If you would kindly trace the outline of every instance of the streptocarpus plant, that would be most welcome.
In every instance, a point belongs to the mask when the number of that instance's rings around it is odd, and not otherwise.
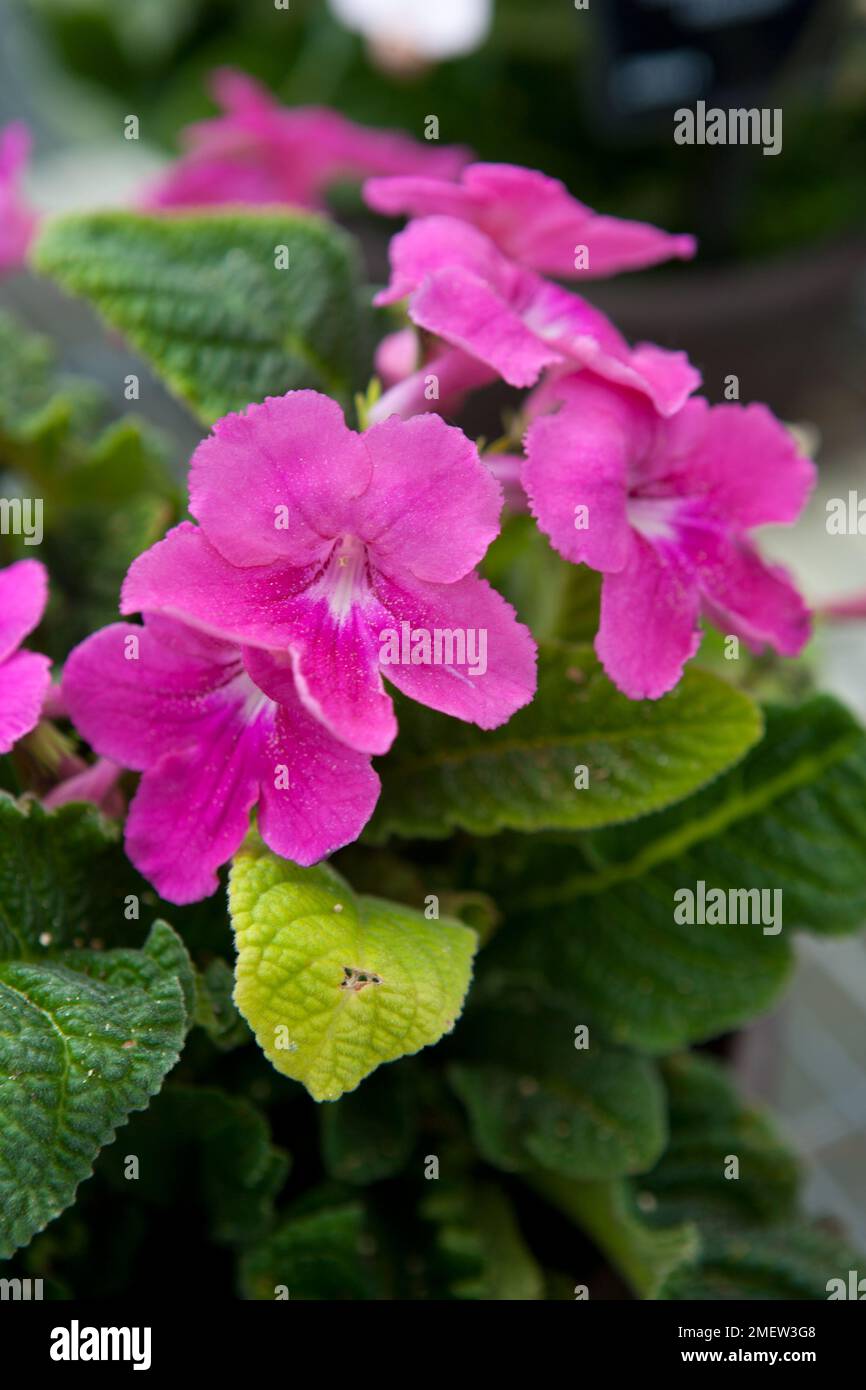
[[[810,691],[807,667],[791,662],[807,643],[810,617],[791,577],[763,560],[751,532],[764,523],[797,521],[815,469],[767,406],[708,405],[686,355],[628,341],[572,284],[694,254],[693,239],[593,213],[545,175],[362,131],[331,112],[286,113],[237,74],[220,78],[225,116],[192,132],[184,158],[131,209],[39,221],[17,202],[17,158],[1,174],[23,229],[14,256],[92,305],[196,415],[204,432],[179,490],[155,434],[135,418],[100,426],[104,406],[86,384],[56,377],[45,343],[0,320],[0,462],[12,496],[46,503],[40,562],[11,527],[0,584],[0,1002],[0,1254],[45,1277],[52,1292],[103,1292],[82,1271],[83,1233],[142,1207],[150,1219],[126,1224],[121,1263],[145,1269],[178,1172],[196,1164],[201,1221],[195,1253],[230,1246],[241,1296],[558,1298],[590,1284],[605,1258],[636,1297],[817,1296],[855,1257],[796,1213],[797,1165],[764,1119],[743,1106],[719,1065],[688,1051],[759,1015],[780,995],[796,933],[856,930],[865,911],[866,737],[843,707]],[[411,220],[391,241],[391,283],[373,295],[348,235],[314,212],[330,180],[365,173],[370,207]],[[460,402],[498,378],[524,393],[492,446],[461,429]],[[530,1214],[541,1200],[569,1218],[558,1250],[537,1241]],[[373,297],[392,317],[375,353],[387,390],[374,381]],[[283,1145],[305,1151],[300,1178],[288,1177]],[[705,891],[697,918],[677,909],[699,882]],[[125,1183],[128,1156],[145,1158],[140,1184]],[[764,895],[779,893],[784,917],[763,916]],[[725,637],[725,663],[704,623]]]

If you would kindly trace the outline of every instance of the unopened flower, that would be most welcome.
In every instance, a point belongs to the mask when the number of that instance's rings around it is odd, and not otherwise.
[[[447,344],[434,340],[424,362],[401,374],[400,370],[408,365],[407,339],[398,344],[392,341],[401,335],[394,334],[380,345],[381,350],[376,360],[377,371],[384,372],[382,379],[389,388],[374,403],[369,414],[370,423],[378,423],[396,414],[405,419],[428,412],[449,416],[458,411],[469,391],[491,384],[498,379],[496,371],[485,362]]]
[[[258,804],[258,825],[264,841],[278,854],[306,866],[357,837],[375,807],[380,785],[367,757],[341,744],[301,706],[290,671],[278,671],[257,651],[215,639],[187,625],[159,615],[146,615],[144,626],[117,623],[90,636],[72,652],[64,667],[63,693],[72,721],[98,754],[143,773],[126,821],[126,846],[130,859],[168,901],[187,903],[212,893],[218,885],[216,870],[234,854],[247,831],[251,809]]]
[[[419,175],[368,179],[363,190],[368,206],[385,215],[406,214],[415,218],[441,214],[471,223],[490,237],[505,256],[528,269],[563,278],[595,279],[648,266],[673,258],[690,259],[696,251],[696,240],[688,234],[673,235],[645,223],[598,214],[572,196],[562,183],[537,171],[508,164],[476,163],[463,169],[459,182],[447,182]]]
[[[326,187],[339,179],[360,179],[369,174],[423,172],[432,177],[453,178],[469,157],[468,151],[419,142],[401,133],[366,128],[325,107],[283,108],[265,88],[242,73],[225,69],[215,72],[212,81],[214,95],[225,114],[189,127],[184,135],[187,152],[144,192],[142,203],[149,208],[190,207],[217,204],[289,204],[301,208],[322,209]]]
[[[556,384],[559,411],[538,417],[528,430],[523,480],[532,512],[560,555],[603,572],[601,611],[596,650],[611,680],[631,698],[657,698],[673,687],[701,641],[698,620],[702,613],[726,634],[739,635],[754,651],[770,645],[785,655],[797,655],[809,636],[809,611],[784,570],[761,559],[749,533],[762,524],[795,522],[808,497],[816,472],[783,425],[762,404],[711,406],[700,397],[688,401],[677,415],[661,420],[640,397],[582,373]]]
[[[359,750],[381,754],[389,748],[397,729],[392,703],[383,686],[380,667],[399,691],[435,709],[489,729],[503,723],[535,693],[535,644],[506,601],[473,571],[498,531],[501,490],[464,434],[432,414],[405,421],[392,417],[359,435],[347,428],[338,404],[317,392],[299,390],[225,417],[194,453],[190,474],[190,509],[201,525],[182,524],[133,563],[122,591],[123,612],[166,612],[234,642],[264,649],[256,669],[279,682],[294,672],[302,704],[338,737]],[[394,658],[390,635],[412,633],[410,659]],[[484,671],[471,658],[473,634],[485,641]]]
[[[18,269],[23,265],[30,242],[36,229],[37,215],[29,206],[21,193],[20,184],[21,176],[31,148],[31,136],[23,123],[15,122],[6,126],[0,133],[0,272]]]
[[[48,583],[45,567],[36,560],[22,560],[0,571],[0,753],[8,753],[16,741],[35,727],[40,717],[43,701],[50,684],[50,660],[47,656],[20,649],[21,642],[38,626],[47,601]]]
[[[391,243],[392,276],[389,286],[376,297],[377,304],[388,304],[408,297],[408,313],[414,323],[494,370],[508,383],[519,388],[535,384],[544,369],[587,367],[599,375],[644,394],[662,415],[674,414],[700,382],[700,375],[682,352],[671,352],[648,343],[631,347],[603,313],[583,299],[504,256],[490,237],[474,226],[449,216],[429,216],[410,223]]]
[[[122,766],[107,758],[99,758],[89,764],[75,754],[64,760],[58,769],[59,780],[42,798],[42,803],[49,811],[73,802],[86,802],[96,806],[108,816],[119,819],[124,813],[125,805],[123,794],[118,785],[124,770]]]

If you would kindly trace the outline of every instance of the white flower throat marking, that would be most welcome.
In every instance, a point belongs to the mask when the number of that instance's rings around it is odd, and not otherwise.
[[[355,536],[343,536],[336,542],[321,573],[314,582],[309,591],[313,596],[321,596],[326,599],[331,613],[337,622],[344,622],[349,616],[354,605],[364,602],[370,592],[369,573],[366,545]]]

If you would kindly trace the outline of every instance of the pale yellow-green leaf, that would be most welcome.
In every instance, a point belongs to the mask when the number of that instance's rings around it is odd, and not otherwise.
[[[357,1085],[380,1064],[414,1052],[439,1040],[454,1027],[469,985],[477,937],[469,927],[450,919],[431,920],[402,905],[356,894],[331,868],[302,869],[269,853],[257,838],[250,838],[236,857],[231,872],[229,900],[237,947],[235,1001],[270,1061],[279,1071],[303,1083],[316,1100],[334,1100]]]

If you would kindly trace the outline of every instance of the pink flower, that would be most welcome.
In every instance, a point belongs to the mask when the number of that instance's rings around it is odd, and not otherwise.
[[[696,241],[691,235],[671,235],[648,224],[601,215],[575,199],[561,182],[537,171],[507,164],[476,163],[465,168],[456,184],[418,175],[371,179],[364,185],[364,198],[372,209],[387,215],[407,214],[412,217],[443,215],[471,223],[489,236],[504,255],[528,269],[563,278],[599,278],[660,263],[673,257],[688,259],[695,255]]]
[[[31,136],[23,123],[13,122],[0,131],[0,272],[18,269],[22,266],[37,223],[37,215],[26,203],[20,193],[20,176],[28,158],[31,146]]]
[[[98,807],[108,816],[119,819],[124,814],[125,806],[124,798],[118,784],[124,770],[122,766],[106,758],[99,758],[92,765],[73,755],[64,760],[57,772],[61,780],[42,797],[42,803],[48,811],[73,802],[88,802]]]
[[[544,369],[583,366],[612,381],[644,393],[662,415],[674,414],[701,381],[684,353],[667,351],[650,344],[640,344],[632,350],[606,316],[581,298],[506,258],[483,231],[449,216],[429,216],[413,222],[391,240],[392,282],[376,297],[377,304],[388,304],[409,296],[408,315],[419,326],[491,368],[516,388],[534,385]]]
[[[18,649],[25,637],[37,627],[47,603],[47,574],[43,564],[34,560],[22,560],[0,571],[0,753],[9,752],[15,742],[34,728],[39,720],[43,701],[50,684],[50,659],[43,655]]]
[[[502,487],[506,508],[511,512],[528,512],[527,501],[522,484],[522,472],[526,462],[522,455],[488,452],[481,455],[482,461]]]
[[[488,385],[498,379],[494,368],[458,349],[435,340],[426,361],[401,377],[396,374],[400,358],[397,344],[386,338],[377,357],[377,371],[384,365],[386,385],[390,377],[391,384],[370,410],[370,423],[380,423],[395,414],[404,419],[429,412],[452,416],[459,409],[469,391]]]
[[[380,340],[375,353],[375,367],[376,373],[386,387],[390,387],[404,380],[417,369],[420,348],[419,336],[414,328],[409,326],[388,334]]]
[[[327,108],[303,107],[290,110],[277,104],[266,89],[242,73],[223,68],[213,75],[211,88],[225,115],[188,127],[185,137],[188,152],[144,193],[143,206],[153,208],[187,207],[216,204],[288,204],[303,208],[322,209],[324,188],[340,178],[361,178],[367,174],[426,173],[432,177],[453,178],[470,156],[467,150],[423,144],[400,133],[368,129]]]
[[[247,830],[251,808],[257,803],[259,827],[265,842],[279,855],[306,866],[357,837],[375,807],[380,784],[366,757],[337,742],[301,707],[290,672],[275,670],[261,652],[220,641],[172,619],[147,614],[144,627],[118,623],[93,634],[72,652],[65,665],[63,691],[72,720],[97,753],[144,774],[131,804],[126,827],[126,848],[131,860],[169,902],[187,903],[208,895],[219,886],[215,871],[236,852]]]
[[[785,655],[797,655],[809,636],[809,612],[785,571],[762,560],[747,532],[758,525],[793,522],[802,510],[814,481],[814,466],[797,448],[790,434],[763,405],[709,405],[703,398],[690,399],[676,416],[661,420],[640,397],[582,373],[556,385],[562,409],[536,419],[528,431],[523,479],[532,512],[558,552],[573,563],[585,563],[604,574],[596,650],[609,676],[631,699],[657,698],[673,687],[701,641],[698,620],[701,611],[726,633],[737,634],[755,651],[768,643]]]
[[[283,686],[291,666],[303,705],[342,741],[364,752],[385,753],[396,735],[395,715],[380,672],[406,695],[438,710],[489,729],[506,721],[535,691],[535,644],[508,604],[472,571],[497,533],[502,492],[463,433],[431,415],[405,422],[393,417],[359,435],[348,429],[338,404],[314,391],[296,391],[223,418],[192,456],[189,508],[201,525],[182,524],[133,563],[122,591],[123,612],[166,612],[231,641],[263,649],[256,666],[258,684]]]

